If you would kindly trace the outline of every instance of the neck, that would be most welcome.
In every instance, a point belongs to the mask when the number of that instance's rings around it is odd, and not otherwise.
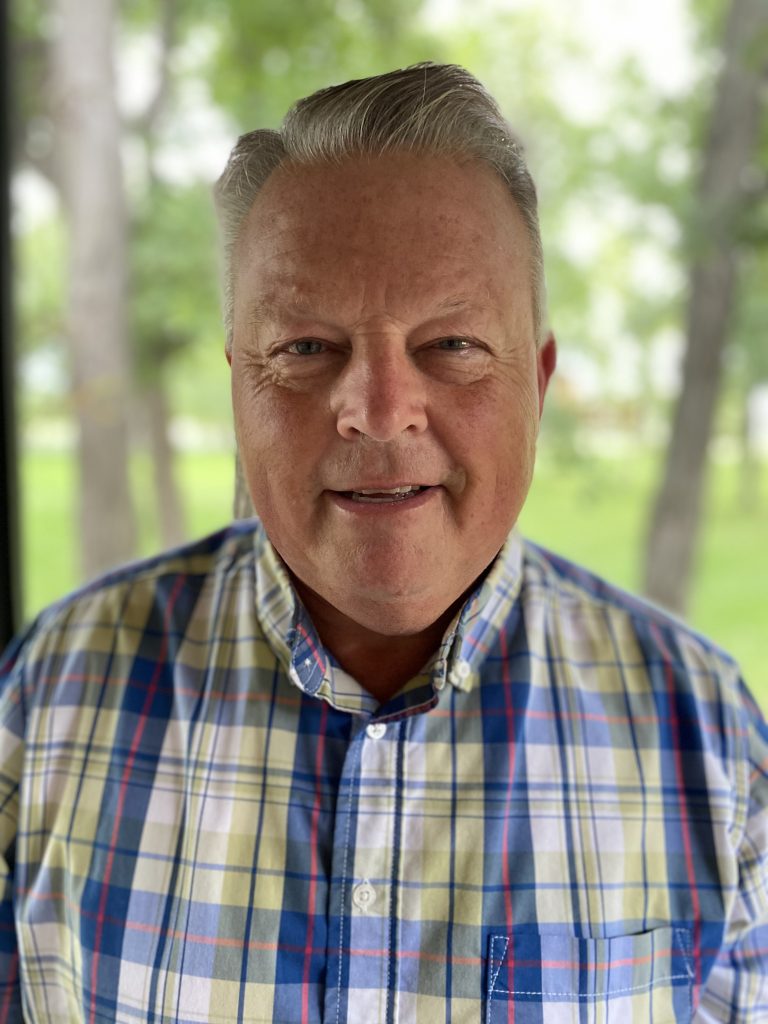
[[[382,634],[368,628],[345,615],[295,578],[294,583],[323,644],[334,656],[339,663],[362,687],[383,704],[395,694],[422,669],[438,648],[447,627],[464,598],[463,595],[427,628],[413,634],[395,635]]]

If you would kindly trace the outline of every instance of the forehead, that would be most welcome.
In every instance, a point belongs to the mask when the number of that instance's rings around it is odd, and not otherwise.
[[[338,293],[374,303],[397,296],[417,297],[443,291],[443,297],[509,290],[530,292],[529,247],[525,224],[500,178],[490,169],[478,163],[424,155],[396,154],[372,158],[355,158],[338,165],[278,167],[260,192],[245,220],[239,240],[235,291],[300,302],[315,294]]]

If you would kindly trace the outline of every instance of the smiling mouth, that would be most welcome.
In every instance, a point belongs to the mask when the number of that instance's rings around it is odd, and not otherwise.
[[[381,503],[406,502],[429,488],[421,485],[407,485],[406,486],[383,490],[339,491],[342,496],[356,502],[365,503]]]

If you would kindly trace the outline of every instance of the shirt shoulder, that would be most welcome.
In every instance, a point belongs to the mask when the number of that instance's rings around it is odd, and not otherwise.
[[[596,722],[612,723],[627,716],[639,746],[681,756],[690,770],[702,765],[701,787],[713,786],[715,778],[733,796],[735,836],[745,828],[748,813],[763,815],[768,811],[768,726],[733,657],[715,643],[668,612],[605,581],[597,575],[527,540],[524,544],[521,602],[532,666],[531,671],[563,709],[574,709]]]
[[[665,711],[708,720],[716,733],[723,724],[723,716],[756,725],[766,734],[762,713],[743,679],[738,663],[725,649],[666,610],[611,583],[596,574],[532,542],[524,541],[522,600],[533,633],[549,648],[549,656],[559,658],[572,669],[582,687],[586,677],[605,681],[605,686],[620,685],[634,691],[647,689]]]
[[[131,654],[151,659],[169,658],[169,647],[180,645],[193,630],[204,634],[217,608],[239,587],[253,589],[254,538],[258,526],[253,520],[237,522],[197,541],[112,570],[44,609],[24,632],[13,640],[0,659],[0,694],[21,686],[21,696],[32,697],[33,681],[75,676],[79,667]],[[204,620],[197,629],[194,621]]]
[[[584,567],[528,540],[523,540],[523,564],[524,584],[530,592],[529,597],[547,602],[563,616],[578,614],[607,622],[624,619],[637,629],[654,635],[659,643],[674,638],[692,649],[696,648],[702,657],[722,661],[723,665],[736,666],[735,660],[719,645],[691,627],[674,614],[648,600],[623,589]]]

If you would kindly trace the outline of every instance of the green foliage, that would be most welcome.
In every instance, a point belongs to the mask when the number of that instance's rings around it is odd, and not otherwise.
[[[428,59],[441,59],[445,52],[440,40],[424,32],[418,25],[419,4],[402,0],[297,0],[290,4],[277,0],[254,3],[246,0],[207,5],[207,19],[218,40],[204,72],[217,102],[230,111],[243,131],[261,127],[277,127],[289,106],[299,97],[327,85]]]
[[[768,381],[768,289],[764,286],[768,278],[768,245],[752,251],[745,258],[743,272],[742,300],[739,304],[735,328],[740,341],[740,347],[744,352],[749,375],[753,382]]]
[[[698,48],[702,51],[714,56],[719,49],[725,28],[725,22],[729,7],[730,0],[690,0],[693,17],[693,24]]]
[[[48,113],[45,92],[48,76],[47,55],[47,41],[51,26],[48,5],[42,0],[13,0],[8,5],[10,26],[13,91],[13,107],[11,113],[11,127],[14,161],[18,166],[26,159],[38,159],[49,155],[52,143],[50,119]]]
[[[38,418],[68,415],[69,401],[65,386],[51,387],[51,378],[62,386],[66,380],[68,369],[65,339],[64,303],[66,283],[66,237],[60,220],[55,218],[38,224],[17,238],[15,248],[16,275],[15,284],[16,357],[20,385],[30,381],[30,365],[45,365],[48,386],[23,386],[19,388],[16,406],[20,422],[25,425]]]
[[[17,237],[15,248],[16,270],[17,270],[15,300],[19,342],[18,350],[24,354],[45,346],[60,345],[64,327],[62,312],[64,306],[66,283],[66,236],[60,219],[53,218],[42,222]]]
[[[137,204],[134,211],[132,244],[133,334],[139,380],[151,379],[173,358],[186,348],[197,345],[211,346],[220,341],[223,331],[218,310],[219,300],[216,231],[210,189],[201,183],[181,186],[155,182]]]

